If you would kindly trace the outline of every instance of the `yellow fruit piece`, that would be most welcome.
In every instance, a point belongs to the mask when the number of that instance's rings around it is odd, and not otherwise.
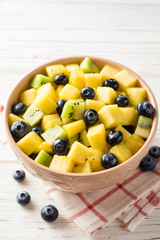
[[[122,70],[115,75],[114,78],[115,79],[118,81],[119,85],[119,90],[125,91],[128,88],[136,86],[138,80],[136,80],[138,79],[126,70],[124,69]]]
[[[108,105],[103,107],[98,113],[100,122],[102,122],[104,125],[106,129],[111,129],[116,127],[120,124],[122,124],[123,118],[123,117],[117,105],[115,104],[113,105]]]
[[[89,151],[87,157],[87,161],[90,162],[91,167],[92,171],[95,171],[93,172],[104,170],[103,166],[101,164],[101,159],[103,154],[99,149],[93,148],[92,147],[88,149]]]
[[[120,111],[123,117],[123,121],[120,123],[123,125],[131,125],[135,126],[137,122],[138,118],[138,114],[137,110],[136,110],[132,107],[119,107],[119,111]]]
[[[109,78],[113,78],[115,74],[116,74],[121,70],[108,64],[107,65],[106,64],[100,72],[101,76],[102,76],[102,80],[104,81]]]
[[[65,131],[67,134],[68,138],[72,138],[73,137],[87,128],[86,127],[84,120],[80,119],[82,120],[75,121],[62,126],[62,127]]]
[[[100,101],[93,100],[89,99],[86,99],[85,104],[85,111],[89,109],[93,109],[97,111],[97,112],[101,110],[99,109],[102,109],[105,105],[105,103]]]
[[[56,101],[58,102],[60,100],[60,96],[59,95],[60,91],[64,88],[64,85],[59,85],[56,90]]]
[[[117,97],[120,95],[127,96],[126,92],[122,91],[116,91],[117,95]]]
[[[20,140],[17,143],[18,147],[27,155],[31,155],[34,151],[38,151],[37,149],[39,148],[40,144],[42,144],[43,141],[41,137],[40,137],[33,131],[31,131]]]
[[[104,153],[108,152],[109,150],[109,146],[107,142],[106,141],[106,133],[105,128],[103,124],[100,124],[89,128],[88,131],[88,132],[87,136],[91,146],[98,149]]]
[[[80,66],[76,63],[72,64],[65,65],[65,67],[69,75],[70,75],[73,70],[80,70]]]
[[[143,145],[145,142],[142,137],[139,136],[135,134],[134,134],[125,142],[127,143],[125,143],[128,148],[129,148],[132,153],[133,154],[134,154],[139,151],[139,150]]]
[[[83,144],[88,147],[90,146],[90,143],[87,136],[87,131],[85,130],[83,131],[82,131],[80,135],[81,137],[82,144]]]
[[[66,84],[64,88],[60,91],[59,96],[61,97],[59,98],[67,101],[72,99],[76,99],[80,98],[80,93],[79,89],[69,84]]]
[[[86,81],[85,85],[86,87],[97,88],[98,86],[102,86],[102,84],[101,75],[99,73],[95,73],[91,74],[93,73],[89,74],[90,73],[86,74],[85,75],[85,83]]]
[[[74,167],[73,172],[74,173],[91,173],[92,171],[90,162],[86,161],[85,163]]]
[[[96,99],[97,101],[101,101],[105,103],[106,104],[112,104],[114,103],[117,96],[117,95],[116,91],[112,88],[108,87],[99,87],[97,88]]]
[[[45,142],[41,142],[43,143],[39,146],[40,151],[43,150],[48,153],[51,154],[53,154],[52,148],[48,143],[44,141]]]
[[[82,144],[76,141],[72,144],[72,145],[70,150],[68,154],[68,157],[72,159],[75,163],[76,164],[84,164],[85,161],[87,157],[88,153],[88,148]]]
[[[41,95],[35,99],[34,104],[37,108],[45,114],[47,114],[47,115],[52,113],[56,113],[57,104],[55,102],[51,97],[45,94],[46,95]]]
[[[79,70],[76,69],[72,70],[72,71],[69,78],[69,83],[70,85],[74,86],[80,90],[82,90],[82,89],[85,85],[85,77],[83,72],[79,69],[77,69]]]
[[[136,106],[141,102],[147,99],[147,94],[146,89],[140,87],[136,87],[134,88],[128,88],[127,87],[126,92],[129,98],[129,103],[132,105]]]
[[[131,136],[131,135],[126,129],[121,126],[123,125],[118,125],[116,129],[115,130],[121,131],[123,135],[123,142],[126,142]]]
[[[39,88],[38,87],[37,93],[37,97],[39,97],[43,95],[47,95],[51,97],[55,102],[56,100],[56,92],[54,88],[51,83],[47,83],[43,85]]]
[[[47,131],[50,127],[52,127],[56,124],[60,126],[62,126],[62,122],[58,114],[52,114],[50,115],[45,115],[42,120],[41,127],[43,131]]]
[[[120,144],[116,145],[110,149],[110,152],[114,154],[117,158],[119,163],[122,163],[127,160],[133,155],[129,148],[122,142]]]
[[[34,88],[31,88],[25,91],[20,94],[20,102],[22,102],[28,107],[32,104],[35,98],[36,98],[37,92]]]
[[[64,65],[60,64],[55,64],[57,65],[46,66],[46,72],[49,78],[51,78],[53,80],[55,76],[61,73],[62,73],[66,74],[67,72],[66,67],[65,69]]]
[[[75,165],[74,161],[70,158],[65,156],[62,156],[54,155],[53,159],[49,167],[51,169],[62,172],[72,172]]]
[[[22,121],[26,122],[24,119],[18,116],[13,114],[14,113],[12,113],[8,114],[9,127],[11,127],[14,122],[18,121]]]

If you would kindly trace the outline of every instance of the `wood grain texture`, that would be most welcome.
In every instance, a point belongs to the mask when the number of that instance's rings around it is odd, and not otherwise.
[[[149,85],[153,91],[157,99],[159,105],[160,99],[160,69],[159,65],[160,61],[160,0],[52,0],[0,0],[0,77],[2,86],[0,94],[0,104],[3,104],[9,92],[17,81],[28,71],[45,62],[60,57],[75,55],[88,55],[104,57],[117,61],[129,67],[139,74]],[[5,149],[0,143],[0,174],[1,178],[0,191],[0,239],[8,240],[21,239],[54,239],[85,240],[89,239],[66,215],[61,208],[48,197],[29,173],[27,175],[27,180],[22,184],[18,184],[12,180],[12,171],[18,167],[15,157]],[[114,221],[110,226],[99,232],[95,239],[100,240],[108,239],[123,240],[143,240],[160,239],[160,208],[156,208],[137,228],[133,233],[126,232],[119,226],[123,225],[118,221]],[[53,203],[59,208],[60,216],[58,220],[53,224],[48,224],[43,222],[40,216],[40,208],[49,203]],[[16,203],[15,198],[16,193],[22,190],[26,190],[32,194],[32,204],[29,208],[23,208]],[[158,134],[160,134],[160,124],[159,126]]]

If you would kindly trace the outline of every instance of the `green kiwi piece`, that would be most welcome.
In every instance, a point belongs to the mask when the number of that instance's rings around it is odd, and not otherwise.
[[[140,136],[145,139],[147,139],[148,136],[150,132],[152,125],[153,120],[151,118],[140,115],[138,119],[137,126],[135,131],[135,135],[136,134]]]
[[[31,87],[37,89],[41,86],[45,84],[46,83],[52,82],[52,80],[48,77],[44,75],[40,74],[38,74],[31,80],[30,85]]]
[[[85,73],[99,73],[100,70],[99,69],[92,61],[89,57],[86,57],[80,64],[80,69]]]
[[[49,167],[52,160],[52,158],[48,153],[43,150],[41,150],[35,159],[35,163],[36,162],[47,167]]]
[[[33,127],[39,123],[43,117],[44,115],[44,113],[39,110],[33,103],[26,111],[23,115],[24,120],[32,127]]]

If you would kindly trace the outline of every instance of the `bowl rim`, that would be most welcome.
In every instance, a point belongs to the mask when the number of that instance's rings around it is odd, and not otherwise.
[[[78,56],[73,56],[55,59],[44,63],[29,71],[23,76],[20,79],[11,91],[8,96],[7,99],[4,109],[4,122],[5,130],[7,137],[9,143],[13,151],[14,152],[18,152],[21,157],[23,158],[36,168],[38,167],[38,168],[51,174],[53,173],[69,177],[76,177],[80,178],[85,176],[98,176],[107,172],[110,172],[114,170],[122,167],[130,162],[142,152],[145,148],[151,141],[154,136],[157,129],[158,123],[158,106],[154,95],[152,91],[148,85],[139,75],[129,68],[115,61],[108,59],[99,57],[89,56],[85,56],[82,55]],[[148,94],[152,100],[155,110],[152,127],[149,136],[142,147],[141,147],[139,151],[130,158],[124,162],[120,164],[119,164],[113,168],[105,169],[100,171],[89,173],[78,173],[62,172],[51,169],[40,164],[35,162],[35,161],[28,156],[18,147],[11,134],[10,131],[8,123],[8,116],[9,100],[11,96],[15,90],[24,80],[26,78],[31,74],[38,70],[43,68],[48,65],[56,64],[60,64],[56,62],[62,62],[66,60],[71,60],[73,59],[78,61],[84,59],[85,57],[89,57],[90,58],[94,61],[104,61],[106,65],[107,63],[117,67],[121,69],[125,69],[135,76],[136,76],[139,82],[141,82],[147,91]],[[71,63],[67,63],[69,64],[73,63],[72,61]]]

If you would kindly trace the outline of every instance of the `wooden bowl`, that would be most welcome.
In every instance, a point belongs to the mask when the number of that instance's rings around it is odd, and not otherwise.
[[[27,156],[16,144],[10,132],[8,121],[8,115],[11,111],[11,106],[18,101],[19,94],[26,89],[29,88],[29,83],[32,78],[38,73],[45,74],[45,66],[49,65],[62,63],[64,65],[72,63],[80,63],[85,56],[79,56],[73,57],[64,58],[48,62],[30,72],[22,78],[13,90],[10,95],[6,104],[5,109],[4,117],[5,127],[6,132],[9,143],[17,158],[24,166],[26,169],[36,177],[47,182],[50,185],[58,189],[76,193],[79,192],[85,192],[99,189],[115,184],[124,179],[133,171],[137,168],[141,160],[147,153],[151,145],[157,128],[158,118],[158,109],[156,101],[154,96],[152,92],[148,86],[141,77],[131,70],[124,66],[120,64],[113,61],[101,58],[95,57],[89,57],[101,68],[106,64],[110,64],[121,69],[125,69],[135,76],[139,81],[139,85],[146,89],[148,95],[148,99],[150,103],[155,107],[155,113],[152,128],[148,138],[142,148],[134,155],[129,159],[123,163],[113,168],[104,170],[99,172],[78,174],[79,173],[64,173],[52,170],[44,166],[37,163]]]

